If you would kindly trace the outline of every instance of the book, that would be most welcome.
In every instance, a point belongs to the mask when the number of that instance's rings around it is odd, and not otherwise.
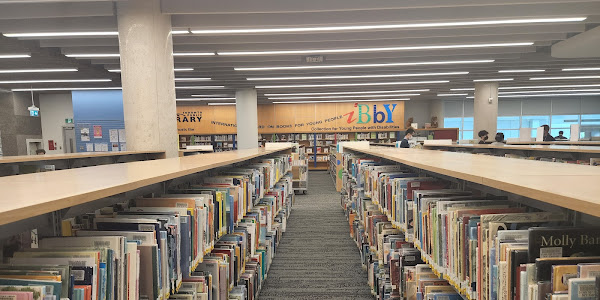
[[[594,300],[598,299],[596,293],[596,278],[573,278],[568,280],[568,296],[570,300]]]

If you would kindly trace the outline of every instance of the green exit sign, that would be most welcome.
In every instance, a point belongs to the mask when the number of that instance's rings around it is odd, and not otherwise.
[[[73,123],[73,119],[71,118],[69,119],[68,117],[66,120],[65,118],[65,123],[68,124],[72,124]]]

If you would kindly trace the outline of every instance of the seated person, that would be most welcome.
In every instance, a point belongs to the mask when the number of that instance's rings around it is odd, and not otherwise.
[[[563,135],[564,132],[563,131],[559,131],[559,135],[554,138],[557,140],[567,140],[568,138]]]
[[[491,143],[491,145],[505,145],[504,136],[505,135],[501,132],[498,132],[495,137],[495,142]]]
[[[478,144],[487,144],[490,142],[487,142],[488,138],[488,134],[490,134],[485,130],[480,130],[478,134],[480,140],[479,140]]]
[[[543,141],[546,142],[555,141],[554,137],[549,133],[550,129],[549,125],[543,125],[540,127],[543,127]]]
[[[46,153],[47,152],[43,149],[37,149],[36,151],[36,155],[45,155]]]
[[[400,148],[410,148],[410,146],[408,140],[409,140],[413,137],[414,131],[415,130],[411,127],[409,127],[405,132],[405,136],[403,140],[402,140],[400,144]]]

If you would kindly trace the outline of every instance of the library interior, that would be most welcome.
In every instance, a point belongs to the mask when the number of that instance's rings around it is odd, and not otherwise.
[[[293,1],[269,0],[0,0],[0,300],[235,300],[292,299],[463,300],[600,300],[600,0],[315,0]]]

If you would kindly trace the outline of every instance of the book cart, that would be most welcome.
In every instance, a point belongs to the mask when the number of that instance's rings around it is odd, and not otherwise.
[[[600,220],[600,168],[588,166],[439,151],[382,147],[345,146],[343,156],[343,183],[341,202],[349,222],[351,235],[359,248],[364,268],[368,270],[368,283],[377,300],[386,297],[398,299],[426,296],[428,284],[445,285],[452,290],[445,299],[597,299],[594,292],[595,278],[587,278],[590,268],[600,269],[600,248],[597,244]],[[557,238],[574,237],[571,244],[563,244]],[[582,251],[589,257],[569,257]],[[566,269],[576,269],[575,273],[561,273]],[[391,188],[391,199],[386,189],[389,183]],[[587,293],[576,294],[587,289]]]
[[[26,265],[30,268],[40,268],[35,261],[64,256],[60,253],[68,251],[92,251],[94,260],[77,259],[63,263],[51,264],[64,276],[52,276],[39,285],[47,287],[43,296],[57,299],[70,297],[71,292],[85,292],[89,300],[89,288],[72,284],[86,280],[87,276],[77,277],[69,272],[85,268],[85,273],[99,280],[91,280],[91,299],[133,299],[148,298],[161,300],[190,292],[199,298],[206,297],[206,293],[220,293],[222,298],[252,296],[257,297],[285,228],[290,213],[294,195],[291,183],[291,146],[282,146],[269,149],[248,149],[192,156],[88,167],[53,172],[0,177],[0,240],[3,246],[3,258],[12,264],[0,270],[0,282],[4,285],[25,285],[22,280],[6,274],[7,267],[21,269],[20,265]],[[148,216],[141,223],[156,218],[156,226],[168,226],[166,231],[141,226],[126,230],[136,233],[124,237],[117,234],[107,234],[111,229],[93,234],[98,228],[84,228],[86,220],[93,220],[96,227],[120,215],[125,216],[133,206],[136,214]],[[132,259],[125,265],[118,253]],[[214,274],[211,287],[205,274]],[[239,182],[227,183],[228,178],[240,178]],[[261,229],[263,221],[272,227]],[[200,188],[210,193],[200,195]],[[183,234],[187,230],[198,234]],[[78,235],[85,230],[89,235]],[[109,240],[122,244],[109,244]],[[129,222],[124,216],[121,221]],[[214,193],[210,195],[211,184]],[[101,269],[110,270],[106,274]],[[23,254],[18,257],[10,254]]]

